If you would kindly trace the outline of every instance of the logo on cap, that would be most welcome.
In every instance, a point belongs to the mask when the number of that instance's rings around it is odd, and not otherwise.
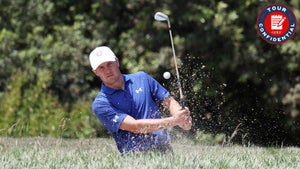
[[[99,50],[96,52],[96,56],[100,56],[104,53],[103,52]]]
[[[296,31],[297,21],[295,16],[293,12],[290,8],[283,4],[275,3],[277,4],[270,4],[266,6],[262,9],[258,15],[256,25],[258,33],[262,39],[269,43],[274,44],[281,44],[291,39],[294,35]]]

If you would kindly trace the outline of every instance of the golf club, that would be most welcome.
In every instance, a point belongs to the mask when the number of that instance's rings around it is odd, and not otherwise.
[[[165,14],[161,12],[157,12],[156,14],[155,12],[154,18],[155,20],[160,21],[167,21],[168,25],[170,38],[171,42],[172,49],[174,61],[176,73],[178,86],[179,90],[180,98],[180,103],[183,109],[184,107],[184,98],[182,89],[181,84],[180,77],[178,69],[176,56],[175,51],[173,40],[172,34],[171,27],[169,19],[169,17]]]

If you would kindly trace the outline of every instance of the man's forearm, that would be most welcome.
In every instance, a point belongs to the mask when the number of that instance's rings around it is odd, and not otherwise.
[[[156,119],[143,119],[137,120],[137,133],[147,133],[155,131],[172,127],[177,125],[176,121],[174,117],[166,117],[168,118]]]
[[[167,108],[172,116],[177,115],[174,113],[178,111],[178,110],[182,109],[182,108],[178,102],[171,96],[168,97],[164,99],[166,100],[163,101],[163,105]]]
[[[120,129],[130,131],[136,133],[147,133],[163,129],[172,127],[177,125],[178,121],[177,123],[176,118],[172,117],[170,117],[159,119],[138,119],[136,120],[129,116],[127,116],[124,120],[120,127]]]

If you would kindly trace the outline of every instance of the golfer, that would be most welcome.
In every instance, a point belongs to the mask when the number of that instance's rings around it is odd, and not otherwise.
[[[111,133],[116,143],[118,149],[121,154],[142,152],[149,151],[172,152],[172,149],[170,145],[170,136],[167,128],[178,126],[185,130],[191,130],[192,120],[190,116],[190,112],[188,108],[183,109],[179,104],[169,93],[166,89],[150,76],[142,71],[131,74],[121,74],[119,67],[119,61],[111,49],[105,46],[101,46],[94,49],[89,56],[89,60],[94,74],[100,78],[102,82],[100,91],[96,97],[92,104],[92,110],[106,129]],[[162,104],[167,108],[171,116],[163,118],[157,104]]]

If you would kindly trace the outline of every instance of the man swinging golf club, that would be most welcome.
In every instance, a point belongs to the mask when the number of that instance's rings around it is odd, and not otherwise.
[[[185,130],[191,130],[192,121],[188,107],[183,108],[170,94],[166,89],[150,76],[142,71],[131,74],[122,74],[119,68],[120,64],[117,58],[110,48],[103,46],[94,49],[89,56],[90,63],[94,74],[102,80],[101,89],[99,93],[96,97],[92,105],[93,111],[103,125],[112,135],[116,143],[118,149],[121,154],[143,152],[147,151],[172,152],[172,149],[170,145],[170,136],[167,128],[178,126]],[[162,117],[157,104],[162,104],[167,108],[170,113],[170,117]]]

